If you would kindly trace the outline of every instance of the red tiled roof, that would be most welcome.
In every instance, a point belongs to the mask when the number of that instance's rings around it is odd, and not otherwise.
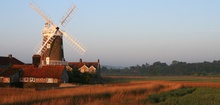
[[[6,70],[1,73],[0,76],[11,77],[9,76],[13,75],[21,70],[20,68],[10,68]]]
[[[38,68],[30,67],[24,68],[23,75],[23,77],[28,77],[43,78],[56,78],[61,79],[63,71],[64,69],[65,71],[65,66],[43,66],[42,68]]]
[[[86,65],[88,67],[95,66],[93,67],[98,68],[99,67],[99,63],[97,62],[69,62],[69,65],[70,67],[79,69],[80,68],[84,65]]]
[[[24,64],[24,63],[17,59],[13,57],[12,58],[8,57],[0,57],[0,65],[9,65],[10,63],[13,64],[20,64],[20,65]]]
[[[21,65],[15,64],[15,66],[14,64],[12,68],[33,68],[35,66],[33,65],[28,65],[24,64],[26,65]]]

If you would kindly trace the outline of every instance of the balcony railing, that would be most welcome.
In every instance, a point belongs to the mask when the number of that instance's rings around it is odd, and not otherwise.
[[[42,66],[47,65],[61,65],[59,66],[64,65],[68,65],[68,62],[66,61],[58,61],[50,60],[49,62],[43,61],[42,62]]]

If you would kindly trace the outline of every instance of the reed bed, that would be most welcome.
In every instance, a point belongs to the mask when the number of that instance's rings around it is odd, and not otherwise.
[[[121,83],[113,84],[97,85],[83,86],[72,88],[55,89],[40,91],[38,91],[34,89],[29,89],[7,88],[0,88],[0,104],[12,104],[21,105],[28,104],[39,105],[60,104],[64,104],[69,105],[73,104],[82,105],[96,105],[100,104],[111,105],[117,105],[134,104],[138,105],[145,104],[143,101],[148,96],[152,94],[178,89],[184,87],[220,87],[220,83],[207,83],[201,82],[203,83],[182,82],[160,81],[141,81],[143,82],[139,82]]]

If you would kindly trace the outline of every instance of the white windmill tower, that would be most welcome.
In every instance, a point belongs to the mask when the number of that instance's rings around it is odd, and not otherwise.
[[[61,25],[63,26],[67,24],[70,20],[71,18],[70,16],[76,7],[76,5],[73,5],[62,19],[60,22],[59,26],[56,25],[42,12],[36,7],[36,3],[35,6],[33,2],[29,5],[46,20],[46,21],[43,31],[42,29],[43,40],[36,46],[35,50],[40,57],[40,61],[39,62],[41,66],[46,65],[67,65],[67,63],[64,58],[63,47],[63,39],[72,47],[81,54],[81,55],[85,53],[86,49],[75,37],[71,37],[64,31],[59,29],[59,28]]]

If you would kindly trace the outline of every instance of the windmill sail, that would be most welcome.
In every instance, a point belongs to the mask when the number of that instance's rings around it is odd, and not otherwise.
[[[72,8],[69,9],[69,13],[68,11],[65,16],[64,15],[61,21],[60,20],[60,25],[58,26],[62,25],[64,28],[71,19],[71,17],[70,16],[76,7],[76,5],[73,5]]]
[[[76,40],[78,39],[72,36],[69,36],[66,32],[62,32],[65,37],[64,38],[65,42],[67,43],[80,54],[83,55],[86,51],[86,47],[78,40]]]
[[[54,36],[49,36],[46,41],[44,41],[40,47],[38,46],[36,47],[40,49],[35,49],[37,50],[37,54],[43,54],[46,50],[47,49],[46,45],[48,45],[52,43],[55,38]]]
[[[45,15],[45,13],[41,12],[42,10],[41,11],[38,9],[39,7],[36,5],[36,3],[33,2],[33,4],[31,2],[30,5],[34,10],[41,15],[48,23],[51,23],[55,28],[58,27],[53,23],[50,18],[48,18],[48,16]],[[35,5],[34,4],[35,4]],[[36,5],[36,6],[35,5]],[[36,6],[37,6],[37,7]],[[37,8],[38,7],[38,8]]]

